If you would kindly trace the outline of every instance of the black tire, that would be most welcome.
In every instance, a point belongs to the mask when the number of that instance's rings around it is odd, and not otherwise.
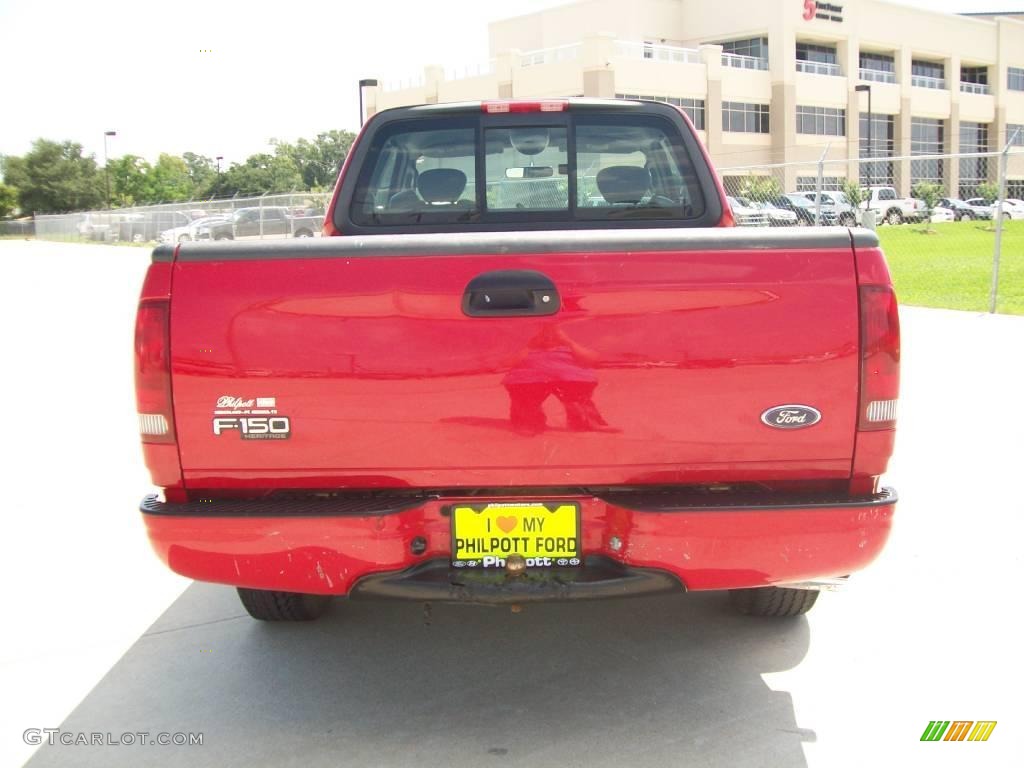
[[[226,240],[230,240],[234,238],[230,235],[224,234],[217,234],[214,239],[218,241]]]
[[[730,597],[733,607],[744,615],[775,617],[793,617],[805,614],[813,607],[819,594],[818,590],[807,590],[776,587],[730,590]]]
[[[890,225],[898,225],[903,223],[903,217],[900,211],[896,209],[891,209],[886,213],[885,221]]]
[[[801,217],[798,217],[796,224],[797,226],[804,227],[811,226],[813,223]]]
[[[330,596],[276,591],[258,590],[238,587],[237,590],[243,606],[253,618],[264,621],[308,621],[317,619],[326,611],[330,603]]]
[[[856,226],[856,218],[851,214],[843,214],[840,218],[840,225],[844,227],[852,227]]]
[[[311,238],[314,236],[312,231],[307,229],[301,229],[295,232],[294,238]]]

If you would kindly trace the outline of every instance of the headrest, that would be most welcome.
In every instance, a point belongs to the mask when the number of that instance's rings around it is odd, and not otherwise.
[[[465,189],[467,182],[467,177],[463,172],[455,169],[432,169],[421,172],[418,176],[416,184],[417,190],[421,197],[427,202],[432,204],[443,203],[453,204],[459,199]]]
[[[596,177],[596,183],[601,194],[609,204],[638,203],[648,194],[651,188],[651,177],[649,172],[646,168],[635,166],[610,166],[599,171]]]

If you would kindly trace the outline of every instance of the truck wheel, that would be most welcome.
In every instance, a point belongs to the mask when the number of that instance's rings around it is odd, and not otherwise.
[[[233,238],[229,235],[223,234],[218,234],[214,239],[219,241],[222,240],[228,240]]]
[[[818,591],[775,587],[730,590],[730,597],[733,607],[744,615],[779,617],[791,617],[806,614],[814,605],[818,596]]]
[[[843,214],[840,218],[840,225],[844,227],[852,227],[856,226],[856,221],[855,217],[851,214]]]
[[[319,618],[329,608],[330,600],[329,596],[277,591],[258,590],[238,587],[237,591],[244,607],[253,618],[265,621],[307,621]]]
[[[301,229],[296,232],[294,236],[297,238],[313,238],[313,231],[306,229]]]
[[[888,224],[893,225],[897,225],[902,224],[903,220],[901,212],[895,209],[891,209],[887,214],[885,219]]]

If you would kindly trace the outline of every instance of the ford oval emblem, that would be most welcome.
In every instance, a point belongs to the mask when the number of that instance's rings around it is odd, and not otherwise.
[[[762,422],[768,426],[779,429],[799,429],[813,426],[821,420],[821,413],[813,407],[795,404],[778,406],[766,410],[761,416]]]

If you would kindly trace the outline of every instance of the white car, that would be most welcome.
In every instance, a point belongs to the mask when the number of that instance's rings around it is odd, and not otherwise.
[[[1003,200],[1001,204],[998,204],[992,208],[1001,207],[1005,212],[1006,218],[1013,220],[1019,220],[1024,219],[1024,200],[1007,198]]]
[[[756,207],[749,201],[744,198],[735,198],[728,195],[727,200],[734,217],[738,226],[758,226],[763,227],[770,226],[770,219],[767,212]]]
[[[776,206],[768,202],[759,202],[752,204],[766,213],[768,217],[770,226],[776,227],[797,225],[797,213]]]
[[[932,223],[943,223],[956,221],[956,217],[953,211],[947,208],[937,206],[932,210],[931,219],[930,219]]]
[[[185,225],[166,230],[160,233],[157,240],[162,243],[176,243],[187,242],[200,239],[199,234],[199,230],[213,223],[223,220],[226,217],[220,216],[208,216],[203,218],[199,218]]]
[[[977,214],[978,218],[986,219],[990,219],[994,217],[995,210],[994,206],[990,204],[983,198],[977,197],[964,201],[969,208]]]

